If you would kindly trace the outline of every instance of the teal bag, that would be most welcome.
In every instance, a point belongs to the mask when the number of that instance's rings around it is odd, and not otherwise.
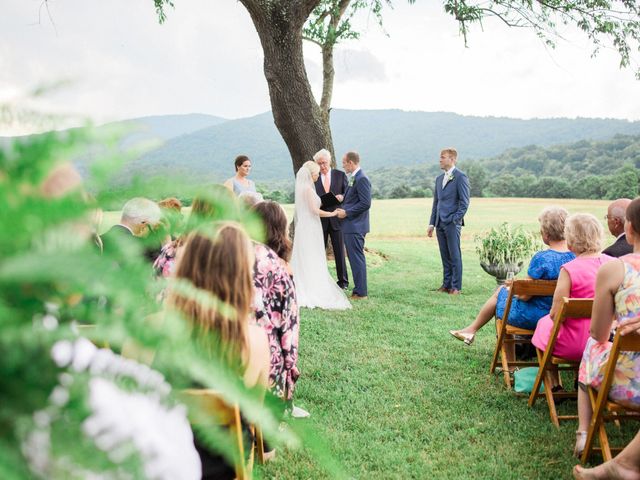
[[[532,391],[539,368],[537,367],[527,367],[514,371],[514,391],[518,393],[529,393]],[[544,392],[544,384],[541,384],[540,393]]]

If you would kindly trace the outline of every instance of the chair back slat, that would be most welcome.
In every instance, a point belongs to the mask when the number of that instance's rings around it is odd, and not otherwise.
[[[616,336],[619,343],[618,345],[620,351],[640,352],[640,335],[636,333],[632,333],[624,336],[617,334]]]
[[[187,403],[197,406],[201,411],[206,412],[214,418],[216,423],[222,426],[230,426],[234,424],[236,415],[236,410],[235,405],[229,404],[222,398],[218,392],[208,389],[187,389],[182,392],[188,398]]]
[[[514,295],[543,296],[553,296],[557,284],[557,280],[542,280],[522,279],[520,280],[514,280],[511,287]]]
[[[593,304],[593,299],[578,299],[572,298],[570,299],[564,298],[565,303],[564,318],[586,318],[591,317]]]

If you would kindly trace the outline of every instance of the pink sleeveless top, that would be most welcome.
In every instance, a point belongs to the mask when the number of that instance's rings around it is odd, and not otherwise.
[[[577,258],[561,266],[568,274],[571,280],[570,298],[593,298],[595,291],[595,283],[597,272],[601,265],[614,259],[603,254],[598,257]],[[559,357],[577,360],[581,359],[587,341],[590,335],[590,318],[567,318],[560,329],[553,354]],[[534,345],[544,351],[553,328],[553,322],[548,315],[539,321],[532,341]]]

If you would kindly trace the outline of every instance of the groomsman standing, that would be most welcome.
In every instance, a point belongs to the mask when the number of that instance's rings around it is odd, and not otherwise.
[[[468,208],[470,199],[470,191],[469,180],[465,173],[455,168],[457,160],[457,152],[453,147],[441,151],[439,163],[444,173],[437,177],[433,194],[433,203],[429,226],[427,232],[428,237],[432,237],[435,228],[443,267],[443,283],[437,291],[454,295],[460,294],[462,286],[462,263],[460,243],[461,229],[464,224],[464,216]]]
[[[315,154],[313,158],[320,168],[320,175],[318,179],[315,183],[316,192],[320,197],[326,193],[331,192],[335,195],[339,202],[343,201],[345,192],[347,188],[347,177],[345,173],[339,170],[331,168],[331,154],[327,149],[322,149]],[[342,229],[340,220],[336,217],[332,217],[326,218],[322,217],[321,220],[323,230],[325,249],[327,245],[330,236],[334,253],[337,276],[337,283],[342,289],[346,289],[348,285],[348,278],[345,257],[345,248]],[[326,207],[322,206],[321,209],[327,211],[334,211],[338,206]]]

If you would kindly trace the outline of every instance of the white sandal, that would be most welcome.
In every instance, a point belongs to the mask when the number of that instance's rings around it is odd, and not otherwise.
[[[587,431],[576,431],[576,440],[573,452],[573,457],[580,458],[585,447],[586,443],[587,435]]]

